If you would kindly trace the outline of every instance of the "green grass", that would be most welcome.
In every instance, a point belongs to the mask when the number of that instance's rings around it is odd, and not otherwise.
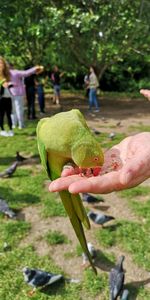
[[[92,298],[90,299],[94,299],[94,297],[98,295],[102,297],[101,293],[102,295],[103,293],[103,298],[101,299],[107,300],[108,298],[109,293],[108,292],[108,278],[106,274],[102,273],[96,276],[94,275],[93,277],[93,272],[91,270],[87,270],[85,273],[85,281],[83,283],[83,287],[88,298],[89,295]]]
[[[2,250],[4,242],[7,242],[12,247],[16,246],[19,241],[29,232],[30,228],[30,224],[24,221],[6,220],[4,220],[1,216],[0,221],[0,236],[1,234],[0,243],[0,247]]]
[[[54,217],[59,216],[66,217],[67,215],[63,205],[59,197],[54,194],[50,193],[48,193],[43,201],[43,203],[42,216],[46,218],[49,217]]]
[[[143,132],[141,131],[146,132],[150,132],[150,126],[149,125],[145,125],[141,124],[140,125],[134,126],[129,126],[128,129],[129,131],[133,131],[138,130],[136,131]]]
[[[65,244],[69,243],[69,241],[66,235],[63,234],[59,231],[53,230],[55,231],[50,231],[46,234],[45,239],[46,240],[48,244],[53,245],[62,244],[66,243]]]
[[[150,197],[148,201],[147,199],[147,201],[142,203],[143,202],[134,201],[130,201],[129,206],[130,204],[130,206],[136,214],[144,219],[144,222],[150,223]]]
[[[132,188],[119,192],[120,196],[123,197],[127,198],[128,199],[135,199],[135,200],[139,198],[137,197],[144,197],[149,195],[150,193],[150,187],[148,186],[139,186]]]
[[[137,187],[126,190],[119,192],[120,196],[128,199],[128,206],[133,210],[134,214],[143,219],[142,221],[145,222],[150,223],[150,196],[149,198],[150,192],[150,187],[148,186],[137,186]]]
[[[109,134],[107,133],[101,133],[100,136],[97,137],[96,135],[96,138],[100,143],[103,149],[104,148],[110,148],[115,145],[119,143],[123,139],[127,136],[126,135],[122,133],[117,133],[113,140],[112,141],[109,137]]]
[[[120,221],[114,226],[105,227],[103,230],[97,230],[96,233],[96,237],[101,245],[102,245],[108,248],[109,247],[117,245],[123,249],[131,254],[135,262],[140,266],[148,270],[150,269],[150,240],[149,225],[147,224],[143,224],[135,222],[124,221]]]
[[[109,99],[119,99],[124,101],[125,98],[129,98],[131,99],[138,98],[142,98],[142,97],[138,91],[136,92],[103,92],[103,95],[109,97]]]

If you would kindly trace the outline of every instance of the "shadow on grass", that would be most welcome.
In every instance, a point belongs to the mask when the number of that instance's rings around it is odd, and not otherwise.
[[[137,281],[125,284],[125,288],[128,289],[130,294],[129,295],[131,296],[128,298],[134,300],[138,299],[138,295],[141,288],[144,288],[144,286],[150,283],[150,278],[148,278],[146,279],[141,281]]]
[[[96,267],[104,271],[109,272],[110,272],[110,270],[115,266],[115,262],[114,264],[101,250],[96,250],[96,254],[97,254],[94,264]]]
[[[18,167],[22,165],[29,164],[35,164],[40,162],[40,158],[39,155],[33,155],[30,157],[26,157],[26,160],[25,160],[21,162],[20,161]],[[14,156],[12,156],[0,157],[0,165],[6,165],[8,169],[9,165],[10,165],[14,162],[16,161],[16,154],[15,152]]]
[[[117,224],[113,224],[111,225],[107,224],[105,225],[104,223],[103,228],[103,230],[109,230],[111,232],[116,231],[118,227],[121,227],[123,225],[119,223],[115,223]]]
[[[60,295],[62,296],[63,291],[65,295],[65,281],[63,277],[61,280],[60,278],[60,280],[56,282],[51,285],[46,286],[46,287],[41,289],[40,292],[45,294],[49,296],[56,295]]]
[[[26,206],[25,204],[29,205],[39,203],[40,201],[40,197],[37,196],[29,193],[16,193],[13,189],[9,187],[9,188],[0,187],[0,198],[3,198],[10,206],[13,205],[15,209],[18,203],[19,205],[19,210],[23,205],[23,207]]]
[[[10,156],[12,157],[8,156],[6,157],[0,157],[0,165],[7,165],[7,166],[15,161],[15,155],[14,157]]]
[[[107,211],[108,210],[110,206],[104,205],[91,205],[93,208],[101,211]]]

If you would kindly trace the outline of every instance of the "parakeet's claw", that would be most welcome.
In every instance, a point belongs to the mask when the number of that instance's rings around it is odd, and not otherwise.
[[[83,263],[81,266],[81,267],[83,270],[87,269],[91,266],[89,262],[85,262],[87,263]]]
[[[75,168],[75,164],[73,162],[69,162],[63,166],[63,170],[68,169],[72,168],[70,167]]]
[[[36,290],[35,287],[34,289],[30,291],[26,294],[29,294],[27,295],[31,297],[35,294]]]

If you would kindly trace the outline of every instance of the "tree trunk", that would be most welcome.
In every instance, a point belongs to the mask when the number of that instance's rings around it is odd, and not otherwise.
[[[109,65],[110,64],[103,64],[105,65],[98,66],[97,73],[99,74],[97,74],[99,81],[100,81],[102,77]]]

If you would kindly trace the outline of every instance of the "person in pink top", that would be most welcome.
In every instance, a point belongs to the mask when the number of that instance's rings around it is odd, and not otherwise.
[[[24,123],[23,104],[23,100],[25,95],[24,78],[36,73],[37,74],[41,73],[43,70],[43,66],[40,66],[38,65],[34,67],[27,70],[21,70],[13,69],[12,65],[10,65],[10,80],[13,86],[10,88],[10,92],[12,97],[12,103],[13,111],[12,118],[13,128],[15,128],[18,124],[19,129],[21,129],[24,127]]]
[[[141,88],[140,93],[150,101],[150,90],[146,89],[142,89]]]

